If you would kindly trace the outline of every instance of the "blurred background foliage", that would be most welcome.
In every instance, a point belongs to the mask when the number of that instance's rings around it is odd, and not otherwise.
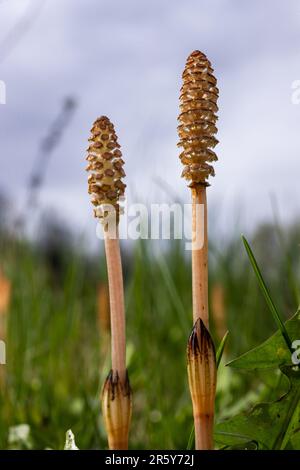
[[[71,231],[50,211],[41,217],[34,239],[22,237],[11,221],[8,202],[3,195],[0,199],[0,245],[1,261],[0,289],[1,339],[6,339],[7,365],[1,365],[0,408],[0,448],[63,448],[66,429],[72,428],[79,448],[107,448],[106,439],[100,412],[101,387],[110,366],[109,347],[109,311],[105,260],[101,240],[98,252],[86,252],[84,242],[75,240]],[[192,327],[190,258],[181,241],[171,239],[167,245],[138,239],[133,245],[123,247],[127,316],[128,364],[134,396],[134,407],[130,441],[130,448],[186,449],[192,425],[192,412],[187,382],[185,349],[188,335]],[[238,411],[247,409],[259,399],[273,400],[280,396],[286,385],[274,372],[252,374],[233,370],[225,366],[229,360],[257,345],[272,334],[276,328],[263,299],[244,251],[240,237],[217,243],[212,239],[210,243],[210,303],[212,332],[217,345],[228,328],[230,335],[219,371],[216,420],[231,416]],[[299,266],[297,253],[300,233],[300,224],[283,228],[276,222],[257,227],[251,237],[251,242],[275,300],[284,318],[291,316],[299,305]],[[26,436],[17,437],[19,428]]]
[[[96,251],[86,250],[90,243],[77,238],[64,221],[68,219],[81,229],[89,218],[90,205],[83,173],[83,155],[89,124],[101,110],[116,118],[122,144],[128,156],[128,193],[134,193],[138,183],[150,201],[159,189],[173,202],[185,194],[184,184],[179,188],[179,163],[175,146],[179,78],[186,56],[196,47],[202,47],[213,60],[222,93],[220,112],[220,160],[218,181],[212,193],[217,209],[210,217],[210,305],[212,334],[217,345],[228,328],[229,336],[223,360],[218,371],[217,421],[231,416],[260,400],[276,400],[286,389],[288,383],[274,372],[239,372],[225,366],[226,362],[255,346],[272,334],[276,328],[260,292],[239,236],[241,225],[226,219],[236,212],[236,204],[250,213],[250,220],[262,220],[268,216],[267,193],[277,194],[287,219],[299,213],[297,198],[299,106],[291,106],[299,54],[299,4],[294,0],[273,6],[272,0],[245,2],[239,8],[234,0],[224,2],[192,1],[189,6],[179,0],[169,3],[156,0],[148,4],[136,1],[115,2],[17,2],[0,0],[2,28],[0,47],[1,77],[7,84],[7,98],[1,127],[2,161],[0,197],[0,338],[6,341],[7,365],[0,365],[0,448],[63,449],[67,428],[73,430],[78,448],[106,448],[107,443],[100,412],[101,387],[110,367],[109,346],[109,311],[105,259],[101,240]],[[130,440],[130,448],[187,448],[193,420],[187,381],[185,348],[192,323],[190,254],[177,239],[166,242],[137,241],[133,244],[122,244],[127,313],[128,363],[134,396],[134,409]],[[299,248],[300,222],[282,225],[275,210],[274,222],[255,226],[247,235],[279,310],[284,318],[291,316],[299,306]],[[55,212],[43,210],[48,204],[55,208],[65,219],[60,219]],[[282,155],[288,153],[288,164],[282,166]],[[13,205],[1,190],[3,186],[9,192]],[[233,228],[234,232],[223,238],[222,233]],[[105,47],[100,55],[97,47],[104,42]],[[88,73],[92,59],[94,73]]]

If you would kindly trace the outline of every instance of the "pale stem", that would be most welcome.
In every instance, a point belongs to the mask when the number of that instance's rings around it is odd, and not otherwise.
[[[201,185],[198,186],[192,189],[192,280],[193,302],[193,318],[194,324],[200,316],[207,329],[209,327],[208,304],[208,247],[207,224],[207,210],[206,187]],[[203,240],[202,246],[199,246],[199,240]],[[202,218],[199,214],[203,214]]]
[[[105,247],[107,266],[109,287],[111,326],[111,343],[112,365],[113,373],[118,372],[121,383],[124,383],[126,378],[126,349],[125,326],[125,317],[124,294],[123,280],[121,259],[119,239],[117,234],[116,238],[110,238],[108,232],[105,232]]]

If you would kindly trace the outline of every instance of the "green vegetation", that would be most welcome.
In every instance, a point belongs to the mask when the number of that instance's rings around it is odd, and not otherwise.
[[[86,256],[79,246],[66,249],[63,243],[55,255],[33,245],[3,234],[1,238],[1,263],[3,271],[12,284],[12,296],[8,313],[7,366],[0,366],[6,377],[6,385],[1,384],[0,407],[0,447],[50,448],[63,449],[66,431],[71,428],[79,448],[105,448],[107,444],[100,412],[100,390],[110,366],[106,335],[98,329],[97,296],[99,282],[106,279],[105,256]],[[135,397],[129,448],[144,449],[187,448],[193,420],[186,374],[186,337],[192,327],[190,263],[189,255],[178,241],[170,241],[167,248],[159,251],[154,243],[139,241],[125,255],[125,279],[128,347],[128,366]],[[276,332],[276,325],[261,292],[241,240],[237,238],[220,246],[210,245],[210,286],[221,285],[224,292],[225,323],[229,333],[222,361],[219,366],[216,412],[216,436],[218,447],[263,448],[257,441],[260,437],[266,447],[282,448],[289,447],[300,448],[297,432],[299,425],[299,379],[296,371],[287,368],[290,358],[280,331],[259,349],[234,360],[240,355],[257,346]],[[263,226],[248,238],[278,311],[285,322],[297,310],[299,296],[297,285],[299,274],[298,250],[300,230],[295,226],[288,228],[284,236],[274,226]],[[261,411],[265,428],[273,431],[266,440],[258,434],[256,426],[261,426],[257,413],[250,411],[251,405],[262,402],[274,402],[285,392],[285,397],[281,404],[269,405]],[[30,425],[30,437],[21,444],[9,441],[9,429],[20,424]],[[285,327],[292,340],[299,329],[299,319],[295,317]],[[212,320],[212,333],[217,345],[221,342],[216,324]],[[238,439],[228,438],[233,429],[238,429]],[[278,371],[278,366],[284,367],[283,374]],[[248,412],[246,420],[240,411]],[[224,367],[231,360],[231,367]],[[286,423],[287,413],[291,419]]]

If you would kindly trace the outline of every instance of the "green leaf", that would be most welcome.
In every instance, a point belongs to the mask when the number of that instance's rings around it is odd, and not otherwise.
[[[287,348],[280,331],[278,331],[263,343],[257,347],[245,353],[227,364],[231,367],[250,370],[259,369],[267,369],[274,368],[285,365],[291,365],[291,353]],[[285,327],[292,341],[300,339],[300,315],[298,311],[292,318],[285,322]]]
[[[255,406],[248,412],[240,414],[223,422],[217,424],[215,431],[215,439],[218,444],[222,446],[229,446],[244,445],[249,442],[257,442],[257,449],[283,449],[290,446],[291,439],[295,441],[295,432],[300,428],[300,373],[299,369],[294,367],[284,367],[280,370],[289,378],[290,384],[289,390],[283,397],[272,403],[262,403]]]
[[[241,236],[247,253],[252,266],[265,299],[271,313],[284,339],[289,350],[292,352],[291,341],[287,331],[278,311],[277,308],[272,299],[269,291],[262,275],[260,269],[250,246],[248,242],[244,236]]]
[[[194,446],[195,440],[195,430],[194,425],[193,425],[190,433],[188,442],[187,446],[187,450],[191,450]]]

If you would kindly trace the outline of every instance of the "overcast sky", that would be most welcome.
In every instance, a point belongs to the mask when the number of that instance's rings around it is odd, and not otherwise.
[[[220,161],[215,165],[216,174],[209,189],[209,202],[224,229],[235,218],[231,215],[240,209],[245,225],[272,218],[270,195],[276,195],[283,219],[294,217],[300,214],[299,195],[300,105],[291,104],[292,83],[300,78],[300,0],[75,0],[0,0],[0,79],[6,82],[8,103],[0,106],[0,137],[1,155],[0,188],[8,193],[18,206],[24,197],[26,184],[37,154],[39,143],[58,113],[65,95],[76,95],[79,104],[76,114],[51,158],[41,198],[42,207],[54,207],[77,229],[93,233],[94,224],[87,192],[84,155],[91,125],[97,116],[105,114],[115,123],[126,165],[129,200],[164,201],[173,192],[188,203],[189,195],[185,182],[180,178],[181,164],[178,158],[177,133],[178,98],[182,72],[187,55],[195,49],[203,50],[212,62],[220,91],[217,153]],[[165,181],[166,195],[159,181]]]

